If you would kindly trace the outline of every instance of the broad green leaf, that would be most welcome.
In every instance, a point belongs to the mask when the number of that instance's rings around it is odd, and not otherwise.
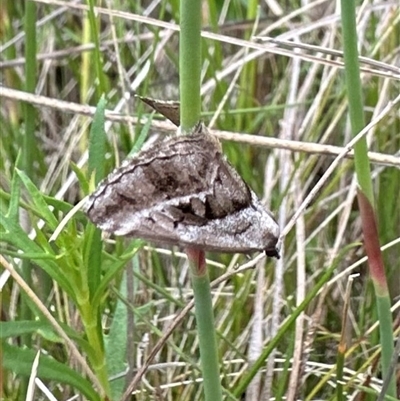
[[[6,321],[8,322],[0,321],[0,338],[6,338],[18,336],[25,334],[29,334],[35,332],[43,327],[43,323],[39,321]]]

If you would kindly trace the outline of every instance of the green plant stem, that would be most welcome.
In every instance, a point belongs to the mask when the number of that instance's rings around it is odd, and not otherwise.
[[[369,164],[367,144],[364,137],[354,147],[355,166],[357,178],[359,184],[358,199],[363,231],[365,249],[368,256],[368,263],[376,297],[380,331],[380,339],[382,350],[382,367],[383,377],[386,378],[390,368],[391,359],[394,351],[393,332],[393,326],[390,308],[390,299],[382,256],[380,249],[376,218],[375,205],[372,187],[372,181]],[[357,135],[365,126],[361,83],[358,56],[355,5],[354,0],[341,0],[341,15],[343,31],[343,40],[346,82],[349,105],[349,112],[353,136]],[[396,392],[394,376],[392,378],[386,394],[395,397]]]
[[[104,391],[110,395],[110,389],[108,377],[106,359],[101,327],[101,318],[98,306],[93,304],[94,295],[99,286],[101,281],[102,249],[101,231],[90,223],[86,229],[88,241],[88,252],[86,252],[84,258],[87,271],[82,274],[81,280],[82,284],[81,288],[80,307],[85,330],[89,343],[96,352],[91,358],[91,363],[99,380],[102,384]],[[96,185],[104,176],[105,172],[104,168],[106,148],[106,135],[104,129],[104,114],[106,103],[104,96],[101,97],[97,105],[96,111],[91,128],[89,138],[89,148],[88,171],[89,177],[94,173]]]
[[[200,89],[201,65],[201,0],[180,0],[180,37],[179,48],[180,98],[180,117],[182,133],[188,134],[199,120],[201,108]]]
[[[35,93],[36,83],[36,72],[37,74],[36,59],[37,48],[36,41],[36,3],[30,1],[25,3],[25,35],[26,39],[25,48],[25,91],[31,93]],[[22,159],[22,169],[25,171],[31,176],[33,161],[34,161],[36,145],[35,134],[35,119],[36,115],[34,107],[29,103],[24,103],[25,117],[25,132],[23,140]]]
[[[110,388],[106,361],[103,341],[101,333],[98,326],[98,311],[93,311],[92,305],[89,303],[85,303],[81,309],[82,321],[85,328],[85,332],[89,343],[95,351],[93,355],[89,355],[91,365],[105,393],[110,395]]]
[[[26,40],[25,47],[25,91],[31,93],[35,93],[36,83],[36,75],[37,71],[36,60],[37,47],[36,40],[36,4],[33,2],[25,2],[25,22],[24,27]],[[26,102],[24,105],[24,118],[25,126],[22,143],[20,163],[18,163],[23,171],[25,171],[32,179],[33,165],[36,153],[35,126],[36,114],[35,109],[32,104]],[[22,260],[21,267],[22,275],[27,284],[32,286],[32,279],[31,274],[32,266],[29,260]],[[26,298],[22,296],[20,315],[21,320],[30,320],[32,317]],[[31,338],[28,334],[21,337],[23,345],[29,348],[31,344]],[[21,381],[21,390],[20,397],[24,397],[27,386],[27,380]]]
[[[222,400],[222,392],[220,378],[218,353],[213,313],[210,282],[205,262],[205,253],[200,250],[191,249],[186,251],[188,255],[191,275],[191,280],[194,293],[195,309],[195,313],[199,340],[199,344],[204,387],[204,401],[218,401]]]
[[[353,134],[355,135],[363,129],[365,125],[365,121],[363,107],[362,90],[358,57],[357,40],[356,21],[354,0],[342,0],[342,14],[343,38],[345,69],[350,120]],[[355,166],[358,182],[360,187],[373,206],[374,204],[372,185],[368,155],[368,150],[365,136],[354,146],[355,158]]]
[[[200,90],[201,68],[201,0],[180,0],[180,39],[179,50],[180,86],[180,116],[182,134],[189,134],[199,121],[201,108]],[[219,362],[212,305],[210,284],[205,261],[205,255],[204,251],[190,248],[186,250],[188,257],[194,294],[196,319],[198,330],[201,363],[202,369],[205,401],[222,401],[222,392],[219,369]]]
[[[390,297],[385,272],[382,254],[380,249],[378,232],[374,210],[371,204],[362,191],[358,191],[357,196],[361,216],[362,228],[367,256],[368,256],[368,263],[376,298],[376,303],[379,320],[379,326],[381,349],[382,356],[381,361],[383,377],[386,381],[389,372],[394,350],[393,326]],[[388,389],[386,394],[394,397],[396,393],[396,388],[394,375],[392,375]]]

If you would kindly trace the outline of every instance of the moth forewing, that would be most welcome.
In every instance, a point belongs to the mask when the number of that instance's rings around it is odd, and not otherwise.
[[[203,124],[199,124],[191,136],[174,136],[158,143],[150,149],[144,150],[126,161],[103,181],[89,198],[86,207],[86,212],[90,220],[103,230],[118,235],[127,235],[167,244],[196,247],[209,251],[248,253],[255,251],[264,251],[271,256],[279,256],[276,247],[279,235],[279,228],[271,213],[265,209],[255,194],[249,188],[233,167],[224,158],[219,141],[210,135]]]

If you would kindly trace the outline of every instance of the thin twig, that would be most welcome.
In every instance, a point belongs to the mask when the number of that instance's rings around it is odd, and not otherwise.
[[[289,150],[295,152],[301,152],[318,155],[337,156],[341,154],[345,148],[337,146],[306,142],[287,140],[272,137],[268,137],[237,133],[227,131],[213,130],[212,134],[219,138],[219,139],[263,147]],[[21,91],[5,87],[0,87],[0,96],[9,99],[21,101],[25,101],[37,106],[54,108],[66,112],[88,116],[93,116],[95,112],[95,107],[51,98],[39,95],[31,94]],[[371,163],[400,167],[400,157],[376,152],[368,152]],[[134,117],[123,115],[106,109],[105,114],[106,120],[123,123],[143,124],[145,120]],[[176,128],[170,122],[153,120],[152,124],[153,128],[158,129],[164,132],[175,132]],[[353,150],[346,150],[344,157],[350,159],[354,158]]]

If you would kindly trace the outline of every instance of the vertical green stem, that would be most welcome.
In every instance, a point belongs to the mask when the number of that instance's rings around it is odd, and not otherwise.
[[[363,109],[362,87],[361,85],[359,63],[358,57],[357,40],[356,21],[354,0],[342,0],[342,17],[345,69],[350,120],[353,134],[355,135],[363,129],[365,125],[365,121]],[[367,145],[365,136],[354,146],[355,156],[355,167],[358,181],[360,187],[371,203],[374,204]]]
[[[201,0],[180,0],[180,45],[179,49],[180,87],[180,113],[181,129],[184,134],[189,134],[200,119],[201,104],[200,93],[201,67]],[[186,250],[189,262],[195,301],[195,311],[198,330],[200,354],[203,379],[205,401],[222,401],[222,390],[220,380],[219,365],[210,284],[205,261],[205,255],[204,251],[190,248]]]
[[[220,379],[219,362],[214,320],[212,302],[210,283],[205,261],[205,254],[203,251],[194,249],[187,249],[186,252],[188,256],[190,267],[192,285],[194,293],[195,309],[201,361],[204,389],[204,401],[218,401],[222,400],[222,391]]]
[[[25,17],[24,26],[26,42],[25,43],[25,91],[29,93],[34,93],[36,86],[36,55],[37,51],[36,38],[36,3],[29,1],[25,3]],[[18,163],[21,169],[33,179],[33,165],[35,154],[36,145],[35,136],[35,125],[36,113],[34,107],[29,103],[24,103],[24,121],[25,125],[23,133],[21,156]],[[31,286],[32,280],[31,274],[32,266],[28,259],[24,259],[21,264],[22,275],[25,281]],[[22,297],[20,315],[21,320],[29,320],[32,318],[30,310],[25,297]],[[25,398],[26,390],[29,382],[25,379],[21,381],[20,396],[21,400]],[[24,335],[21,340],[23,345],[29,348],[31,344],[31,335]]]
[[[377,308],[379,318],[380,340],[382,351],[382,372],[385,379],[390,371],[390,364],[394,350],[392,317],[390,309],[390,299],[382,255],[380,249],[375,206],[366,141],[364,137],[354,146],[355,168],[359,185],[358,200],[363,230],[364,244],[368,258],[368,264],[375,292]],[[362,94],[357,45],[356,17],[354,0],[341,0],[344,54],[347,92],[349,103],[349,112],[352,130],[354,136],[364,128],[365,124]],[[392,377],[386,394],[395,397],[396,392],[394,377]]]
[[[201,105],[200,92],[201,64],[201,0],[180,0],[180,27],[179,58],[180,86],[180,98],[181,106],[180,113],[181,128],[183,133],[188,134],[200,118]]]
[[[106,393],[110,395],[110,389],[107,371],[106,359],[101,326],[101,316],[97,305],[93,305],[93,297],[101,281],[102,251],[102,246],[101,231],[90,223],[86,228],[87,244],[87,251],[84,256],[85,264],[87,268],[86,272],[82,272],[82,279],[83,287],[80,305],[82,320],[85,327],[85,331],[90,345],[96,350],[96,354],[90,359],[94,370]],[[90,131],[89,142],[88,175],[95,174],[95,181],[97,185],[104,176],[105,172],[106,134],[104,128],[104,115],[106,106],[106,102],[103,95],[98,102],[96,111]]]
[[[36,84],[36,75],[37,71],[36,60],[37,47],[36,42],[36,2],[29,1],[25,3],[25,27],[24,25],[26,39],[25,48],[25,88],[26,92],[33,93],[35,92]],[[36,145],[35,136],[35,119],[36,115],[34,107],[28,103],[24,103],[24,109],[25,113],[24,117],[25,123],[25,130],[23,139],[22,158],[22,169],[31,176],[33,161],[34,161]]]

